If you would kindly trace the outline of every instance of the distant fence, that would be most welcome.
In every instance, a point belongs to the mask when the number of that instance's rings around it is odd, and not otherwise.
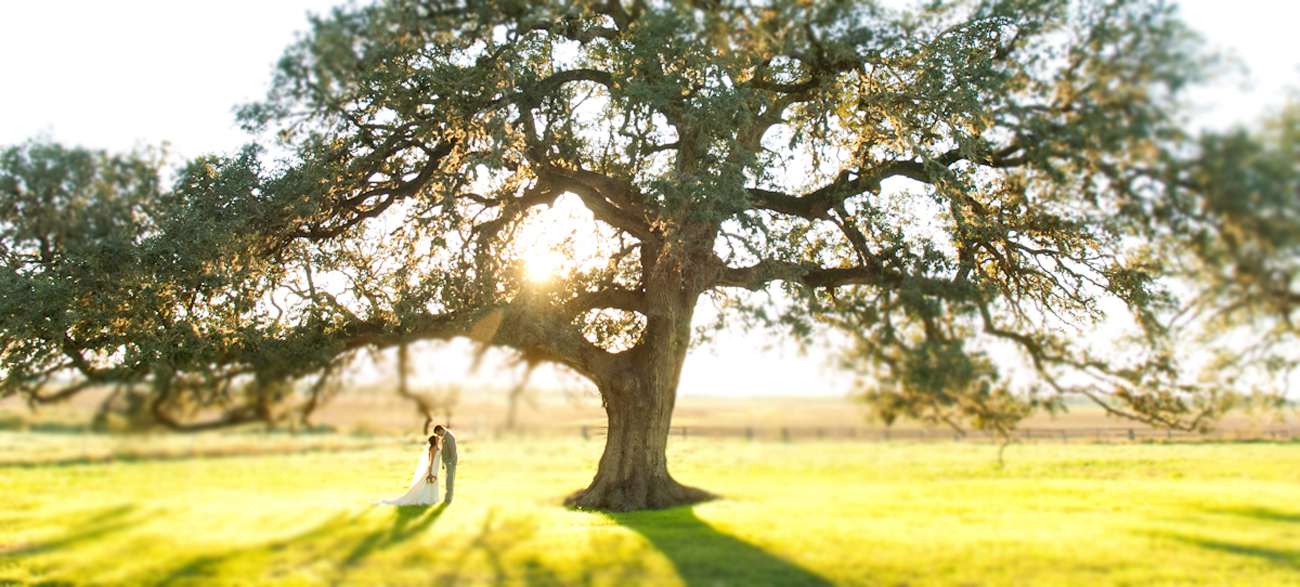
[[[995,440],[991,433],[975,430],[961,432],[948,428],[812,427],[672,426],[670,430],[670,438],[738,438],[756,441],[782,441],[786,442],[820,440],[880,442],[899,441],[962,441],[989,442]],[[1015,440],[1041,442],[1129,442],[1159,440],[1267,440],[1280,441],[1300,438],[1300,426],[1273,427],[1257,429],[1222,429],[1203,433],[1157,429],[1145,427],[1065,428],[1025,428],[1015,430]],[[603,438],[608,430],[605,426],[586,425],[575,430],[585,439]]]

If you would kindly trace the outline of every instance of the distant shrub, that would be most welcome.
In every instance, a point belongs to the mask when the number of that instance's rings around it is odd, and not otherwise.
[[[361,419],[353,427],[351,433],[354,437],[370,438],[377,436],[386,435],[389,430],[367,419]]]
[[[13,413],[0,413],[0,431],[10,431],[21,432],[29,430],[30,425],[26,418],[21,414]]]

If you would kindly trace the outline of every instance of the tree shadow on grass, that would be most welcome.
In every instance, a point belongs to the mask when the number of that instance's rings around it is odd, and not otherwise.
[[[1230,542],[1222,539],[1178,533],[1160,533],[1159,536],[1201,548],[1241,556],[1245,556],[1264,560],[1270,563],[1300,569],[1300,550]],[[1253,526],[1264,524],[1300,524],[1300,515],[1271,508],[1261,507],[1230,507],[1228,508],[1209,508],[1202,510],[1208,514],[1244,518]]]
[[[344,560],[344,566],[353,566],[376,551],[384,550],[408,540],[426,531],[443,513],[447,507],[446,503],[436,506],[397,506],[390,529],[373,531],[360,540]]]
[[[1262,559],[1272,564],[1287,566],[1300,571],[1300,551],[1246,544],[1242,544],[1183,534],[1165,533],[1160,536],[1205,549],[1236,555]]]
[[[1257,521],[1264,522],[1289,523],[1300,524],[1300,514],[1263,507],[1232,507],[1228,508],[1204,509],[1206,513],[1251,518]]]
[[[394,508],[388,523],[375,524],[361,519],[373,509],[367,508],[353,514],[341,513],[306,531],[281,540],[196,558],[174,570],[159,585],[189,584],[207,579],[256,576],[266,579],[282,577],[323,564],[327,573],[341,576],[374,554],[397,546],[427,531],[447,509],[445,505],[433,506],[406,506]]]
[[[832,583],[823,577],[740,539],[723,533],[698,518],[693,507],[679,507],[665,510],[606,514],[614,521],[642,535],[670,560],[687,586],[710,586],[718,584],[828,586]]]
[[[4,549],[0,549],[0,557],[16,559],[54,551],[68,549],[103,539],[112,534],[126,530],[136,522],[131,518],[137,507],[132,505],[118,505],[74,516],[67,533],[45,542],[20,544]]]
[[[412,562],[433,571],[426,584],[453,586],[460,585],[526,585],[532,587],[558,587],[608,585],[655,584],[668,578],[647,559],[652,549],[626,533],[602,535],[593,542],[584,543],[567,537],[563,543],[544,542],[549,548],[537,549],[535,540],[553,540],[535,518],[502,516],[496,507],[490,507],[477,533],[463,535],[455,542],[446,544],[441,557],[428,556],[423,560]],[[566,551],[554,557],[548,550],[557,546]]]
[[[440,585],[456,585],[472,583],[503,585],[512,579],[509,574],[511,570],[505,562],[505,558],[516,545],[531,539],[537,529],[526,521],[496,521],[496,508],[490,508],[477,535],[464,537],[463,546],[453,557],[454,564],[436,578],[436,583]],[[548,569],[531,561],[524,561],[531,571],[524,583],[532,585],[557,585],[562,583],[551,574],[540,576]],[[473,576],[465,574],[472,558],[476,553],[482,556],[490,575]]]

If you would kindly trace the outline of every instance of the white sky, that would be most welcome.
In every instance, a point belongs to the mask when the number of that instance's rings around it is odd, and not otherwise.
[[[261,98],[268,86],[273,65],[297,32],[307,29],[306,13],[325,13],[337,0],[224,0],[218,3],[177,0],[0,0],[0,145],[10,145],[40,135],[68,144],[118,151],[170,142],[173,162],[210,152],[231,152],[247,141],[234,122],[233,107]],[[1249,79],[1197,94],[1203,110],[1198,123],[1218,127],[1254,121],[1267,109],[1280,105],[1288,88],[1300,88],[1300,48],[1293,29],[1300,20],[1300,3],[1293,0],[1180,0],[1185,20],[1204,34],[1212,47],[1234,53],[1250,68]],[[687,362],[680,393],[688,395],[807,395],[840,394],[847,390],[846,379],[826,373],[818,360],[760,348],[770,341],[748,340],[736,335],[718,345],[696,351]]]

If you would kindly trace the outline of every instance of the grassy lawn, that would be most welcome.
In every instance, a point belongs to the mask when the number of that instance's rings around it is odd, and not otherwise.
[[[998,469],[993,446],[951,443],[748,443],[741,441],[678,440],[669,449],[675,477],[723,495],[723,499],[690,508],[628,514],[570,511],[557,505],[564,495],[590,481],[602,445],[578,439],[463,441],[456,502],[449,508],[379,508],[369,502],[401,493],[420,448],[414,444],[344,452],[0,467],[0,584],[317,585],[321,584],[692,585],[1300,585],[1300,443],[1088,445],[1033,444],[1009,447],[1007,466]]]

